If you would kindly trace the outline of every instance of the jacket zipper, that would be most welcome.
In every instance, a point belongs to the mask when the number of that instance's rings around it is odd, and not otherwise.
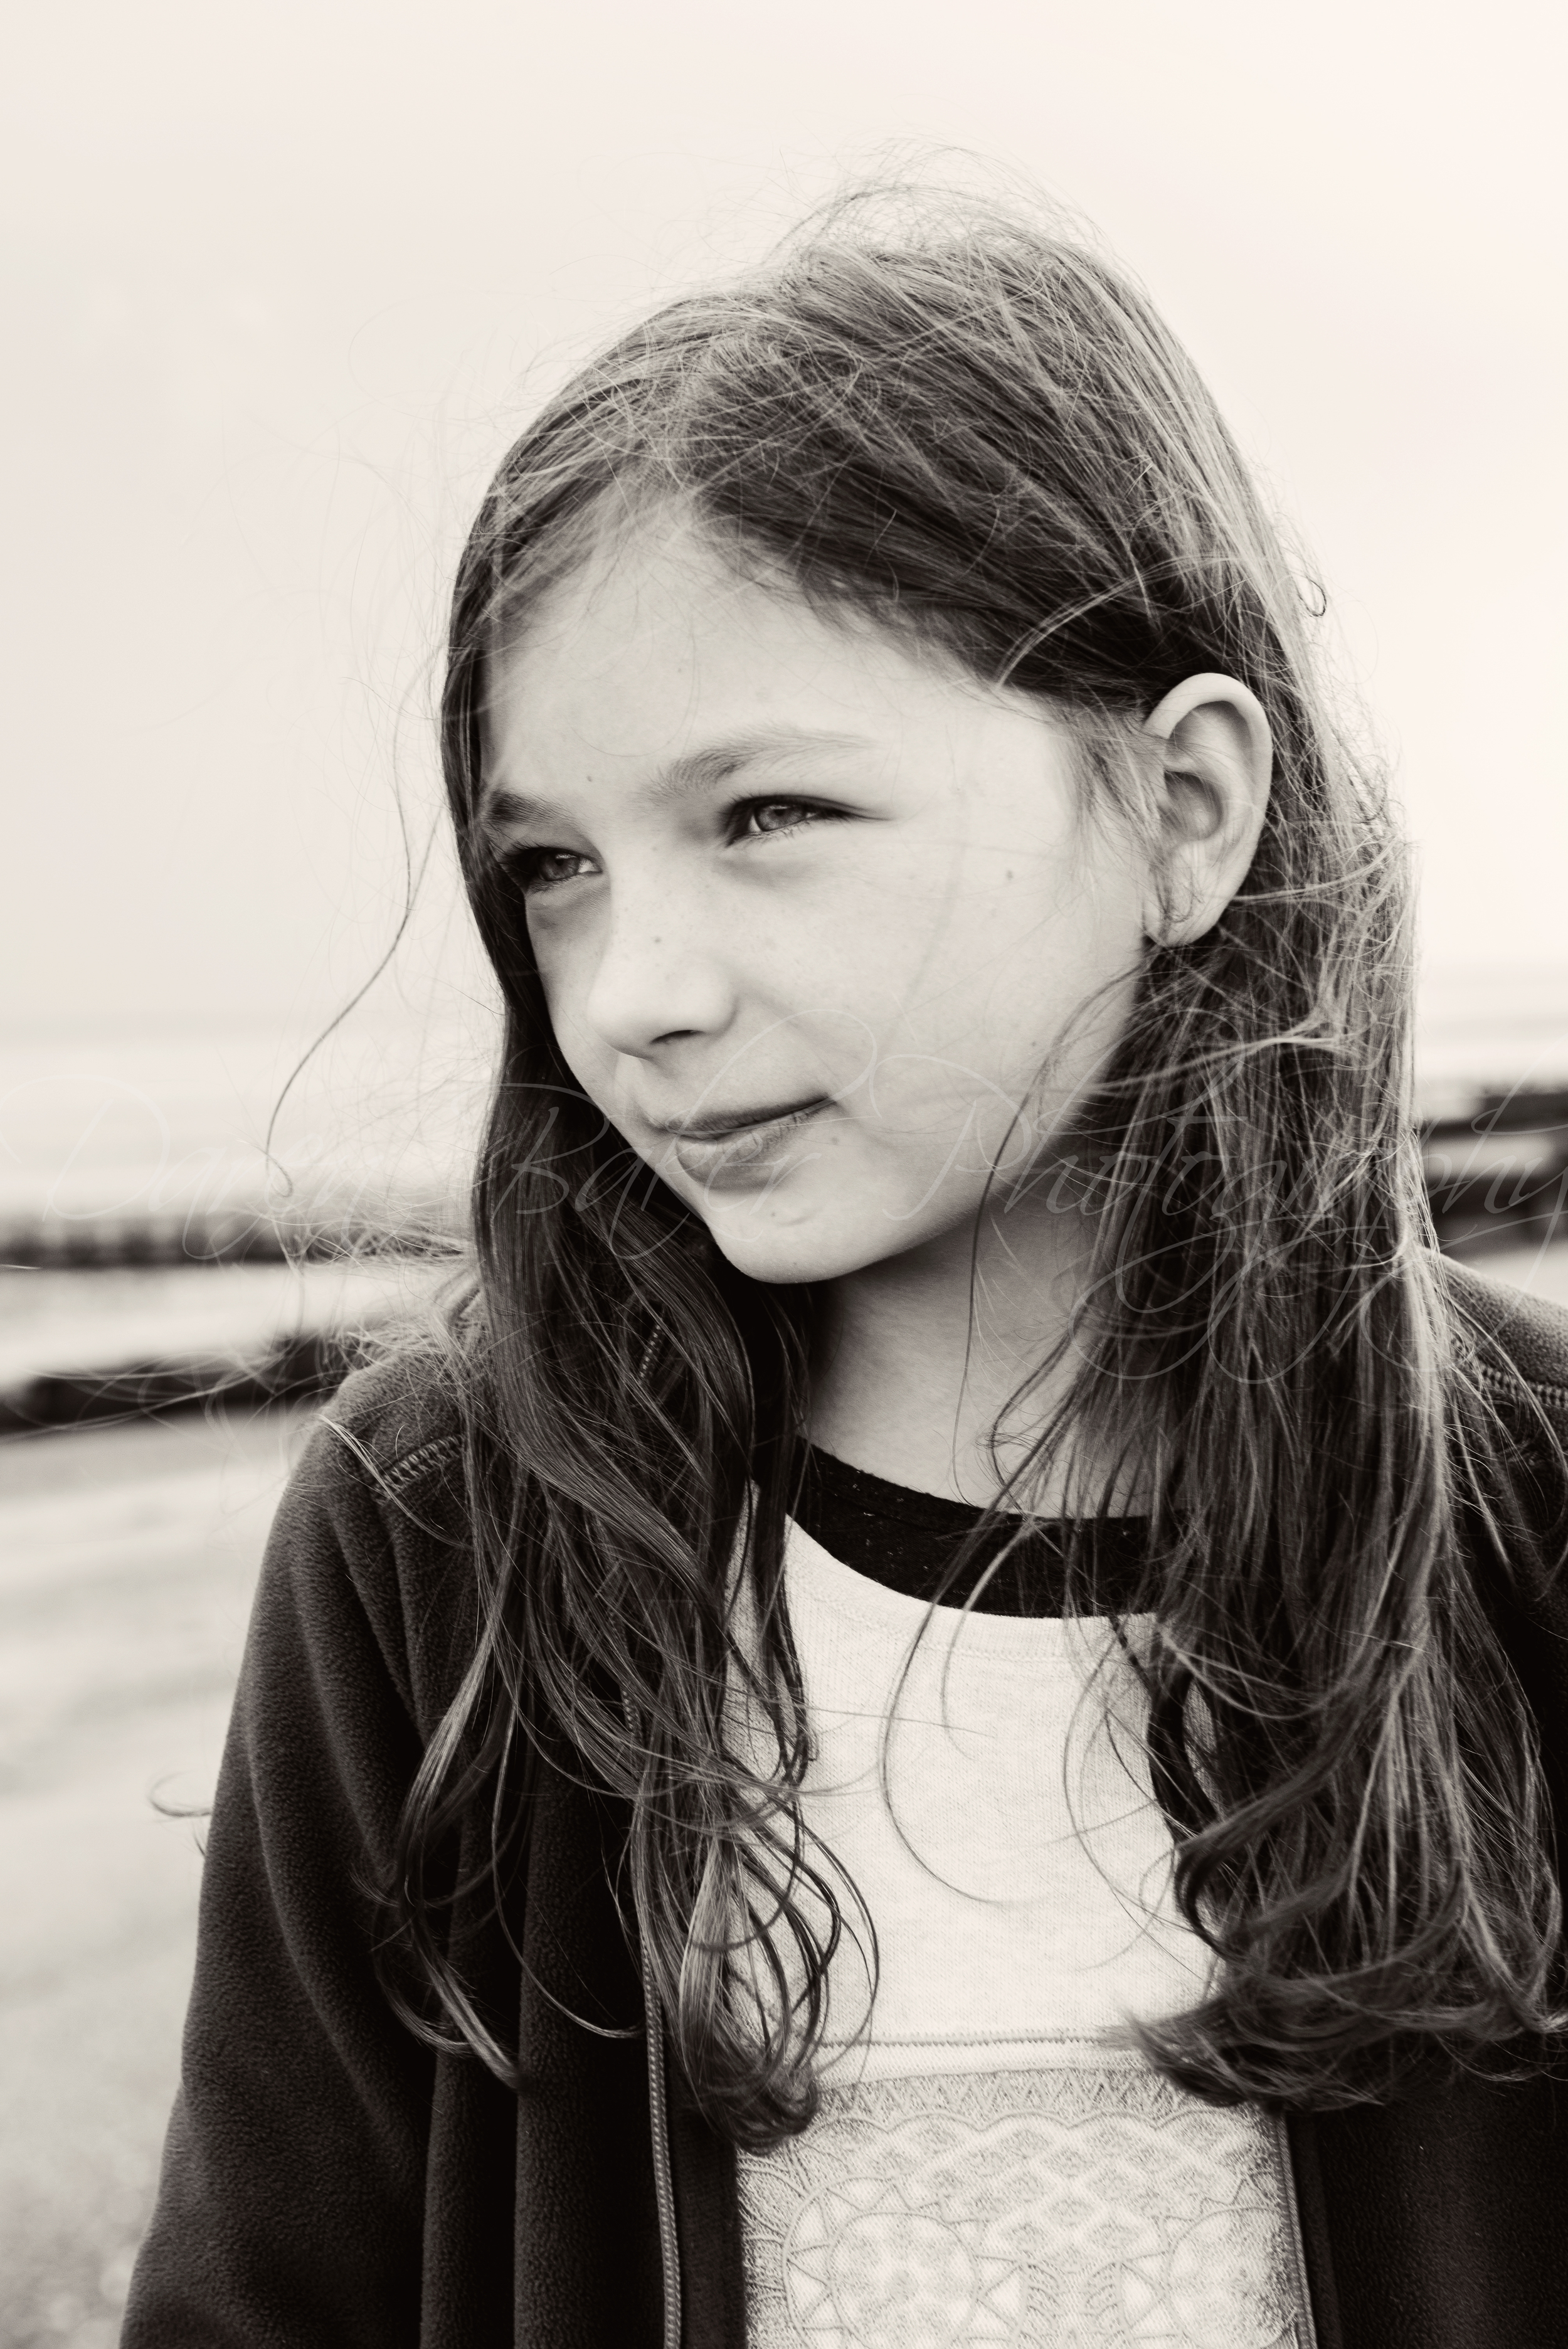
[[[666,2082],[663,2025],[655,1997],[650,1967],[645,1957],[643,1973],[648,2060],[649,2101],[655,2199],[660,2240],[663,2280],[663,2349],[682,2349],[682,2299],[679,2251],[668,2137]]]
[[[1277,2113],[1270,2117],[1269,2126],[1274,2136],[1283,2185],[1290,2244],[1295,2264],[1295,2274],[1301,2312],[1299,2320],[1293,2325],[1293,2337],[1299,2349],[1316,2349],[1317,2338],[1310,2280],[1301,2220],[1293,2152],[1284,2116]]]
[[[663,2021],[650,1962],[645,1948],[640,1955],[647,2055],[649,2105],[655,2202],[660,2243],[663,2294],[662,2349],[682,2349],[682,2296],[680,2261],[668,2129],[667,2089]],[[623,1698],[623,1710],[634,1737],[636,1728],[629,1702]]]

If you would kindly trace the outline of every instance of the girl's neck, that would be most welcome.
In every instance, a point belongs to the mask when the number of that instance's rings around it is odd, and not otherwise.
[[[1009,1413],[1015,1393],[1060,1342],[1084,1281],[1092,1235],[1090,1224],[1078,1215],[1007,1218],[988,1214],[978,1229],[968,1226],[822,1285],[814,1347],[810,1433],[812,1441],[853,1466],[915,1489],[983,1505],[995,1497],[1004,1476],[1018,1465],[1063,1393],[1070,1361]],[[1048,1513],[1060,1496],[1050,1475],[1026,1496],[1030,1506]]]

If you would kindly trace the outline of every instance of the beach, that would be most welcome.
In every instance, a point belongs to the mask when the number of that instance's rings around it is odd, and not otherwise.
[[[37,1435],[0,1447],[0,1871],[8,1893],[0,1915],[0,2318],[2,2349],[108,2349],[154,2193],[159,2149],[177,2076],[180,2027],[191,1974],[201,1868],[201,1819],[159,1812],[194,1812],[210,1802],[258,1565],[274,1502],[314,1414],[278,1411],[213,1423],[196,1412],[168,1422]]]

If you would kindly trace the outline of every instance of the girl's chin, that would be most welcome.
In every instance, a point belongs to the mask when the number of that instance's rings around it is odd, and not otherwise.
[[[890,1214],[861,1213],[845,1217],[840,1202],[791,1198],[776,1192],[769,1200],[742,1203],[712,1200],[699,1206],[715,1244],[731,1265],[748,1278],[774,1287],[827,1282],[902,1255],[933,1235],[925,1227]]]
[[[757,1245],[734,1246],[727,1236],[715,1232],[715,1237],[722,1254],[734,1268],[750,1279],[769,1287],[793,1287],[822,1284],[842,1278],[876,1259],[865,1255],[852,1256],[819,1247]]]
[[[697,1206],[714,1242],[729,1263],[747,1277],[769,1285],[798,1285],[833,1278],[843,1267],[841,1236],[832,1233],[824,1216],[785,1205],[776,1195],[767,1203],[708,1200]]]

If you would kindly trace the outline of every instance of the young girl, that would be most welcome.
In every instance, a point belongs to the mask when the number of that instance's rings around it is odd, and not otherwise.
[[[1017,219],[936,201],[850,206],[757,276],[663,310],[581,373],[507,455],[462,558],[452,619],[442,739],[464,875],[506,1006],[504,1050],[473,1198],[478,1278],[444,1333],[349,1380],[315,1431],[271,1542],[211,1831],[183,2084],[126,2344],[649,2349],[1526,2349],[1567,2342],[1560,1873],[1552,1824],[1568,1745],[1568,1607],[1559,1594],[1568,1324],[1435,1255],[1408,1123],[1405,873],[1380,787],[1336,729],[1315,674],[1307,597],[1192,367],[1135,288],[1097,253]]]

